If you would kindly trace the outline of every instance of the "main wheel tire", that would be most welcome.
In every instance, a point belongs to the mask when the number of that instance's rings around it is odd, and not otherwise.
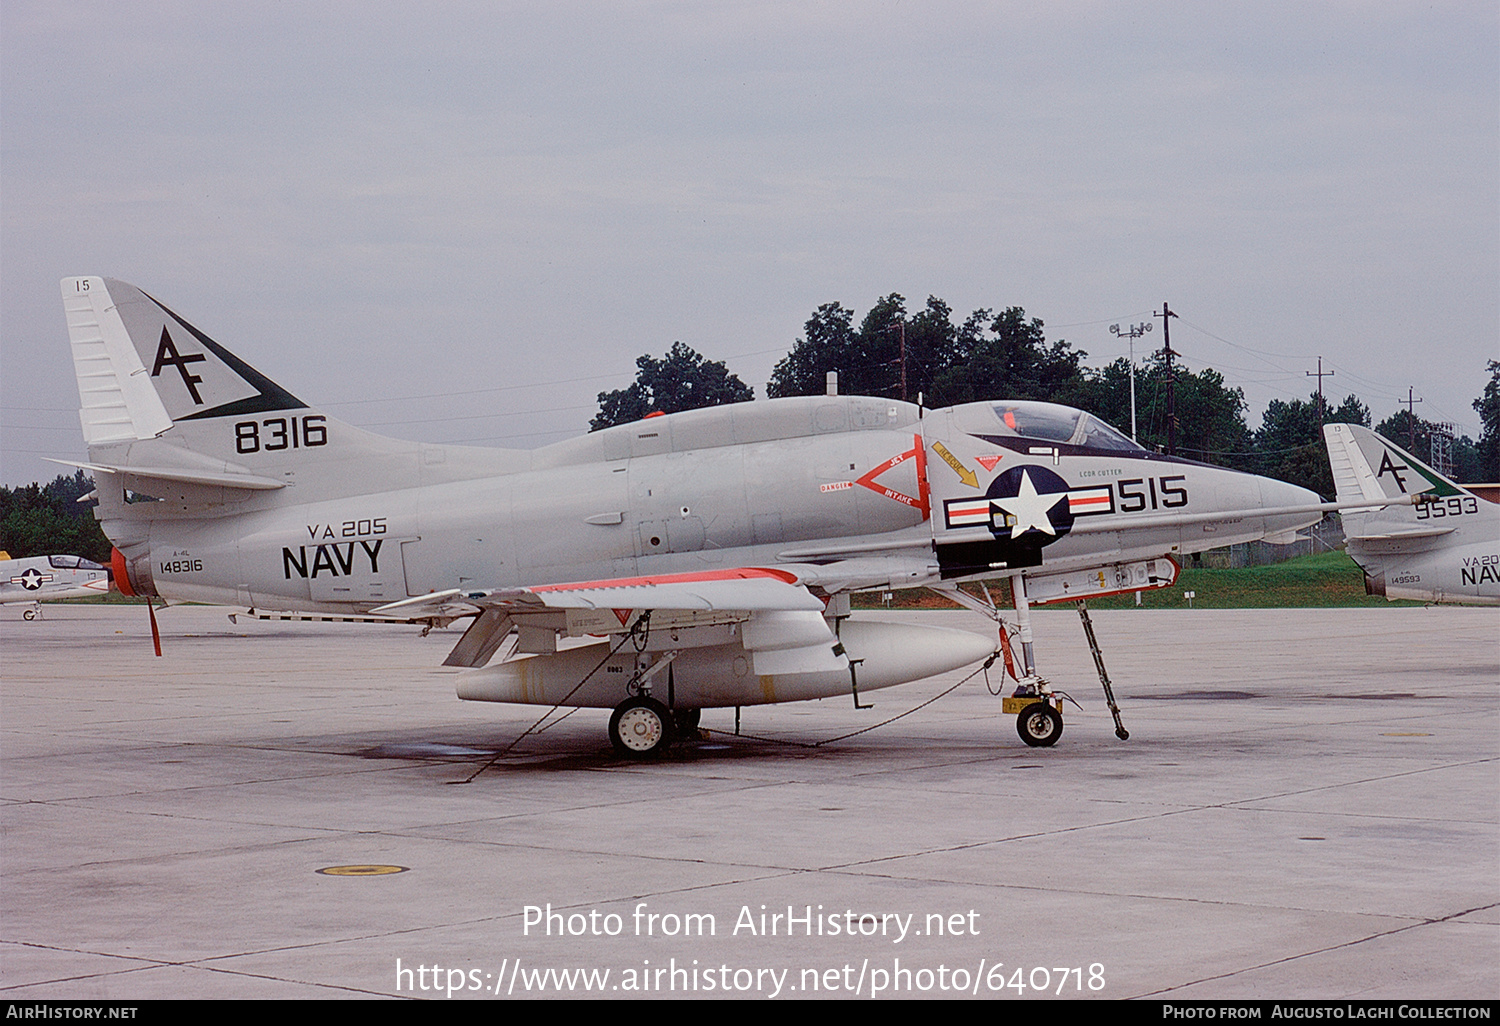
[[[34,609],[28,609],[23,611],[23,619],[27,621],[34,621],[37,617],[37,611]]]
[[[678,738],[695,736],[701,722],[701,709],[678,709],[673,711],[672,716],[674,732],[674,737]]]
[[[664,751],[671,742],[673,734],[672,714],[662,703],[647,697],[633,697],[616,707],[611,717],[609,727],[610,739],[617,753],[628,758],[647,758]]]
[[[1060,737],[1063,729],[1063,721],[1056,709],[1046,702],[1037,702],[1029,705],[1019,714],[1017,721],[1018,734],[1027,745],[1034,747],[1049,747],[1055,744]]]

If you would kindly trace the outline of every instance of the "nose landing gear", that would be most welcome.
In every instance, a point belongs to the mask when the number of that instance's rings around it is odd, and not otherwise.
[[[1023,698],[1006,698],[1005,703],[1026,703],[1019,713],[1017,720],[1017,730],[1020,737],[1029,747],[1050,747],[1056,743],[1063,731],[1063,722],[1060,711],[1060,700],[1031,700]]]

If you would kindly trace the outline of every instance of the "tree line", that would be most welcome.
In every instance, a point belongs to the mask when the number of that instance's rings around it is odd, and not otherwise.
[[[111,546],[93,515],[93,504],[76,501],[94,490],[94,482],[80,470],[71,476],[61,475],[45,486],[35,483],[13,489],[0,486],[0,550],[17,559],[36,555],[59,554],[78,555],[106,565],[110,562]]]
[[[857,324],[854,311],[836,302],[819,306],[805,323],[803,334],[773,370],[767,389],[771,397],[823,394],[829,371],[837,371],[839,392],[920,401],[929,408],[993,399],[1041,400],[1082,408],[1129,434],[1130,426],[1130,365],[1123,357],[1097,369],[1082,363],[1087,354],[1064,340],[1047,341],[1042,320],[1028,317],[1021,307],[976,309],[960,322],[947,302],[932,296],[916,313],[908,312],[904,297],[893,293],[878,300]],[[1257,429],[1249,428],[1243,389],[1228,387],[1223,375],[1209,367],[1196,373],[1176,363],[1170,370],[1159,350],[1136,368],[1137,439],[1144,446],[1164,452],[1168,435],[1167,394],[1170,377],[1174,392],[1176,451],[1181,456],[1296,483],[1331,498],[1334,488],[1321,434],[1322,423],[1339,422],[1372,426],[1372,411],[1352,393],[1336,403],[1311,394],[1308,399],[1271,400]],[[754,392],[720,362],[710,361],[677,341],[662,360],[639,357],[637,381],[627,389],[598,393],[599,410],[591,431],[645,416],[752,399]],[[1473,404],[1483,423],[1481,440],[1457,437],[1450,444],[1454,479],[1471,482],[1500,480],[1500,362],[1489,361],[1485,391]],[[1374,429],[1426,462],[1437,425],[1401,410],[1375,425]]]

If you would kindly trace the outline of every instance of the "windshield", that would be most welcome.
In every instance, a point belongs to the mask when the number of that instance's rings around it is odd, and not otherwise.
[[[1143,448],[1114,428],[1091,415],[1084,414],[1084,439],[1082,443],[1085,447],[1115,450],[1137,451]]]

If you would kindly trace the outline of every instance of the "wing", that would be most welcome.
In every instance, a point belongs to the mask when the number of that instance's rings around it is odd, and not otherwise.
[[[809,593],[797,574],[780,569],[750,567],[727,570],[669,574],[474,591],[455,589],[423,595],[377,607],[371,612],[384,615],[422,616],[441,612],[447,615],[470,615],[494,608],[520,615],[548,610],[674,610],[693,611],[822,610],[823,603]]]
[[[475,591],[449,590],[376,607],[374,614],[416,617],[475,615],[476,619],[443,664],[450,666],[483,666],[513,629],[519,634],[520,651],[555,651],[558,637],[600,636],[646,630],[686,632],[701,628],[738,633],[746,650],[754,653],[756,672],[804,672],[847,667],[847,660],[823,616],[824,602],[810,592],[797,573],[781,568],[749,567]]]

